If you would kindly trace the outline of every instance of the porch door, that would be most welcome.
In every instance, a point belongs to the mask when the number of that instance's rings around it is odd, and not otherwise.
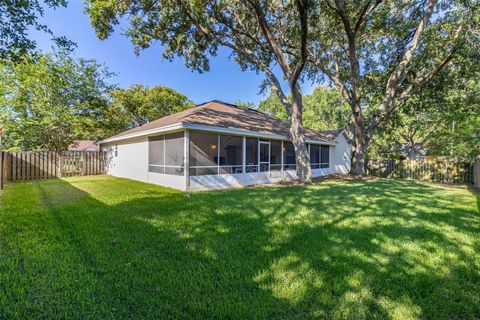
[[[259,172],[268,172],[270,169],[270,142],[266,141],[259,141]]]

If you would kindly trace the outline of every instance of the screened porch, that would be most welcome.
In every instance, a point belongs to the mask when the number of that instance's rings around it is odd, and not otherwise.
[[[292,143],[286,140],[266,139],[248,136],[231,135],[187,130],[180,132],[149,137],[148,141],[149,159],[148,167],[149,173],[155,173],[182,176],[230,175],[251,173],[270,172],[281,172],[296,169],[294,148]],[[312,169],[328,169],[330,165],[330,145],[308,143],[308,147]]]

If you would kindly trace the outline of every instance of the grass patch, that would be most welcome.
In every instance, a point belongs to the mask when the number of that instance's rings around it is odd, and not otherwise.
[[[0,318],[12,319],[45,318],[116,318],[240,318],[299,319],[308,318],[359,319],[366,318],[407,319],[479,319],[480,313],[480,198],[466,189],[437,186],[404,180],[328,181],[316,186],[300,187],[273,187],[197,193],[186,199],[181,192],[124,179],[100,176],[10,184],[2,196],[0,211]]]

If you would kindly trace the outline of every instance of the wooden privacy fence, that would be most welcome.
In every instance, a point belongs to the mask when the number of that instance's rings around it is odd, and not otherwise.
[[[474,163],[440,160],[435,161],[419,160],[392,160],[387,159],[383,160],[367,160],[367,175],[385,178],[394,178],[413,179],[436,182],[447,183],[455,183],[474,184]]]
[[[51,151],[41,152],[24,152],[2,152],[2,166],[3,170],[2,181],[17,181],[43,179],[88,175],[95,175],[105,173],[105,153],[100,151],[71,151],[55,152]]]

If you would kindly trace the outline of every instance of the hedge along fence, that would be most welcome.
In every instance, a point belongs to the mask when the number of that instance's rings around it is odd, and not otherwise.
[[[415,160],[394,160],[385,159],[381,160],[367,160],[367,174],[373,176],[385,178],[394,178],[413,179],[436,182],[447,183],[474,184],[474,168],[477,167],[477,174],[480,174],[480,164],[478,159],[475,163],[437,160],[439,161]]]
[[[39,152],[34,152],[25,151],[21,152],[2,152],[1,168],[2,176],[2,186],[5,181],[20,181],[57,178],[64,177],[101,174],[105,173],[105,153],[100,151],[69,151],[55,152],[51,151]]]

